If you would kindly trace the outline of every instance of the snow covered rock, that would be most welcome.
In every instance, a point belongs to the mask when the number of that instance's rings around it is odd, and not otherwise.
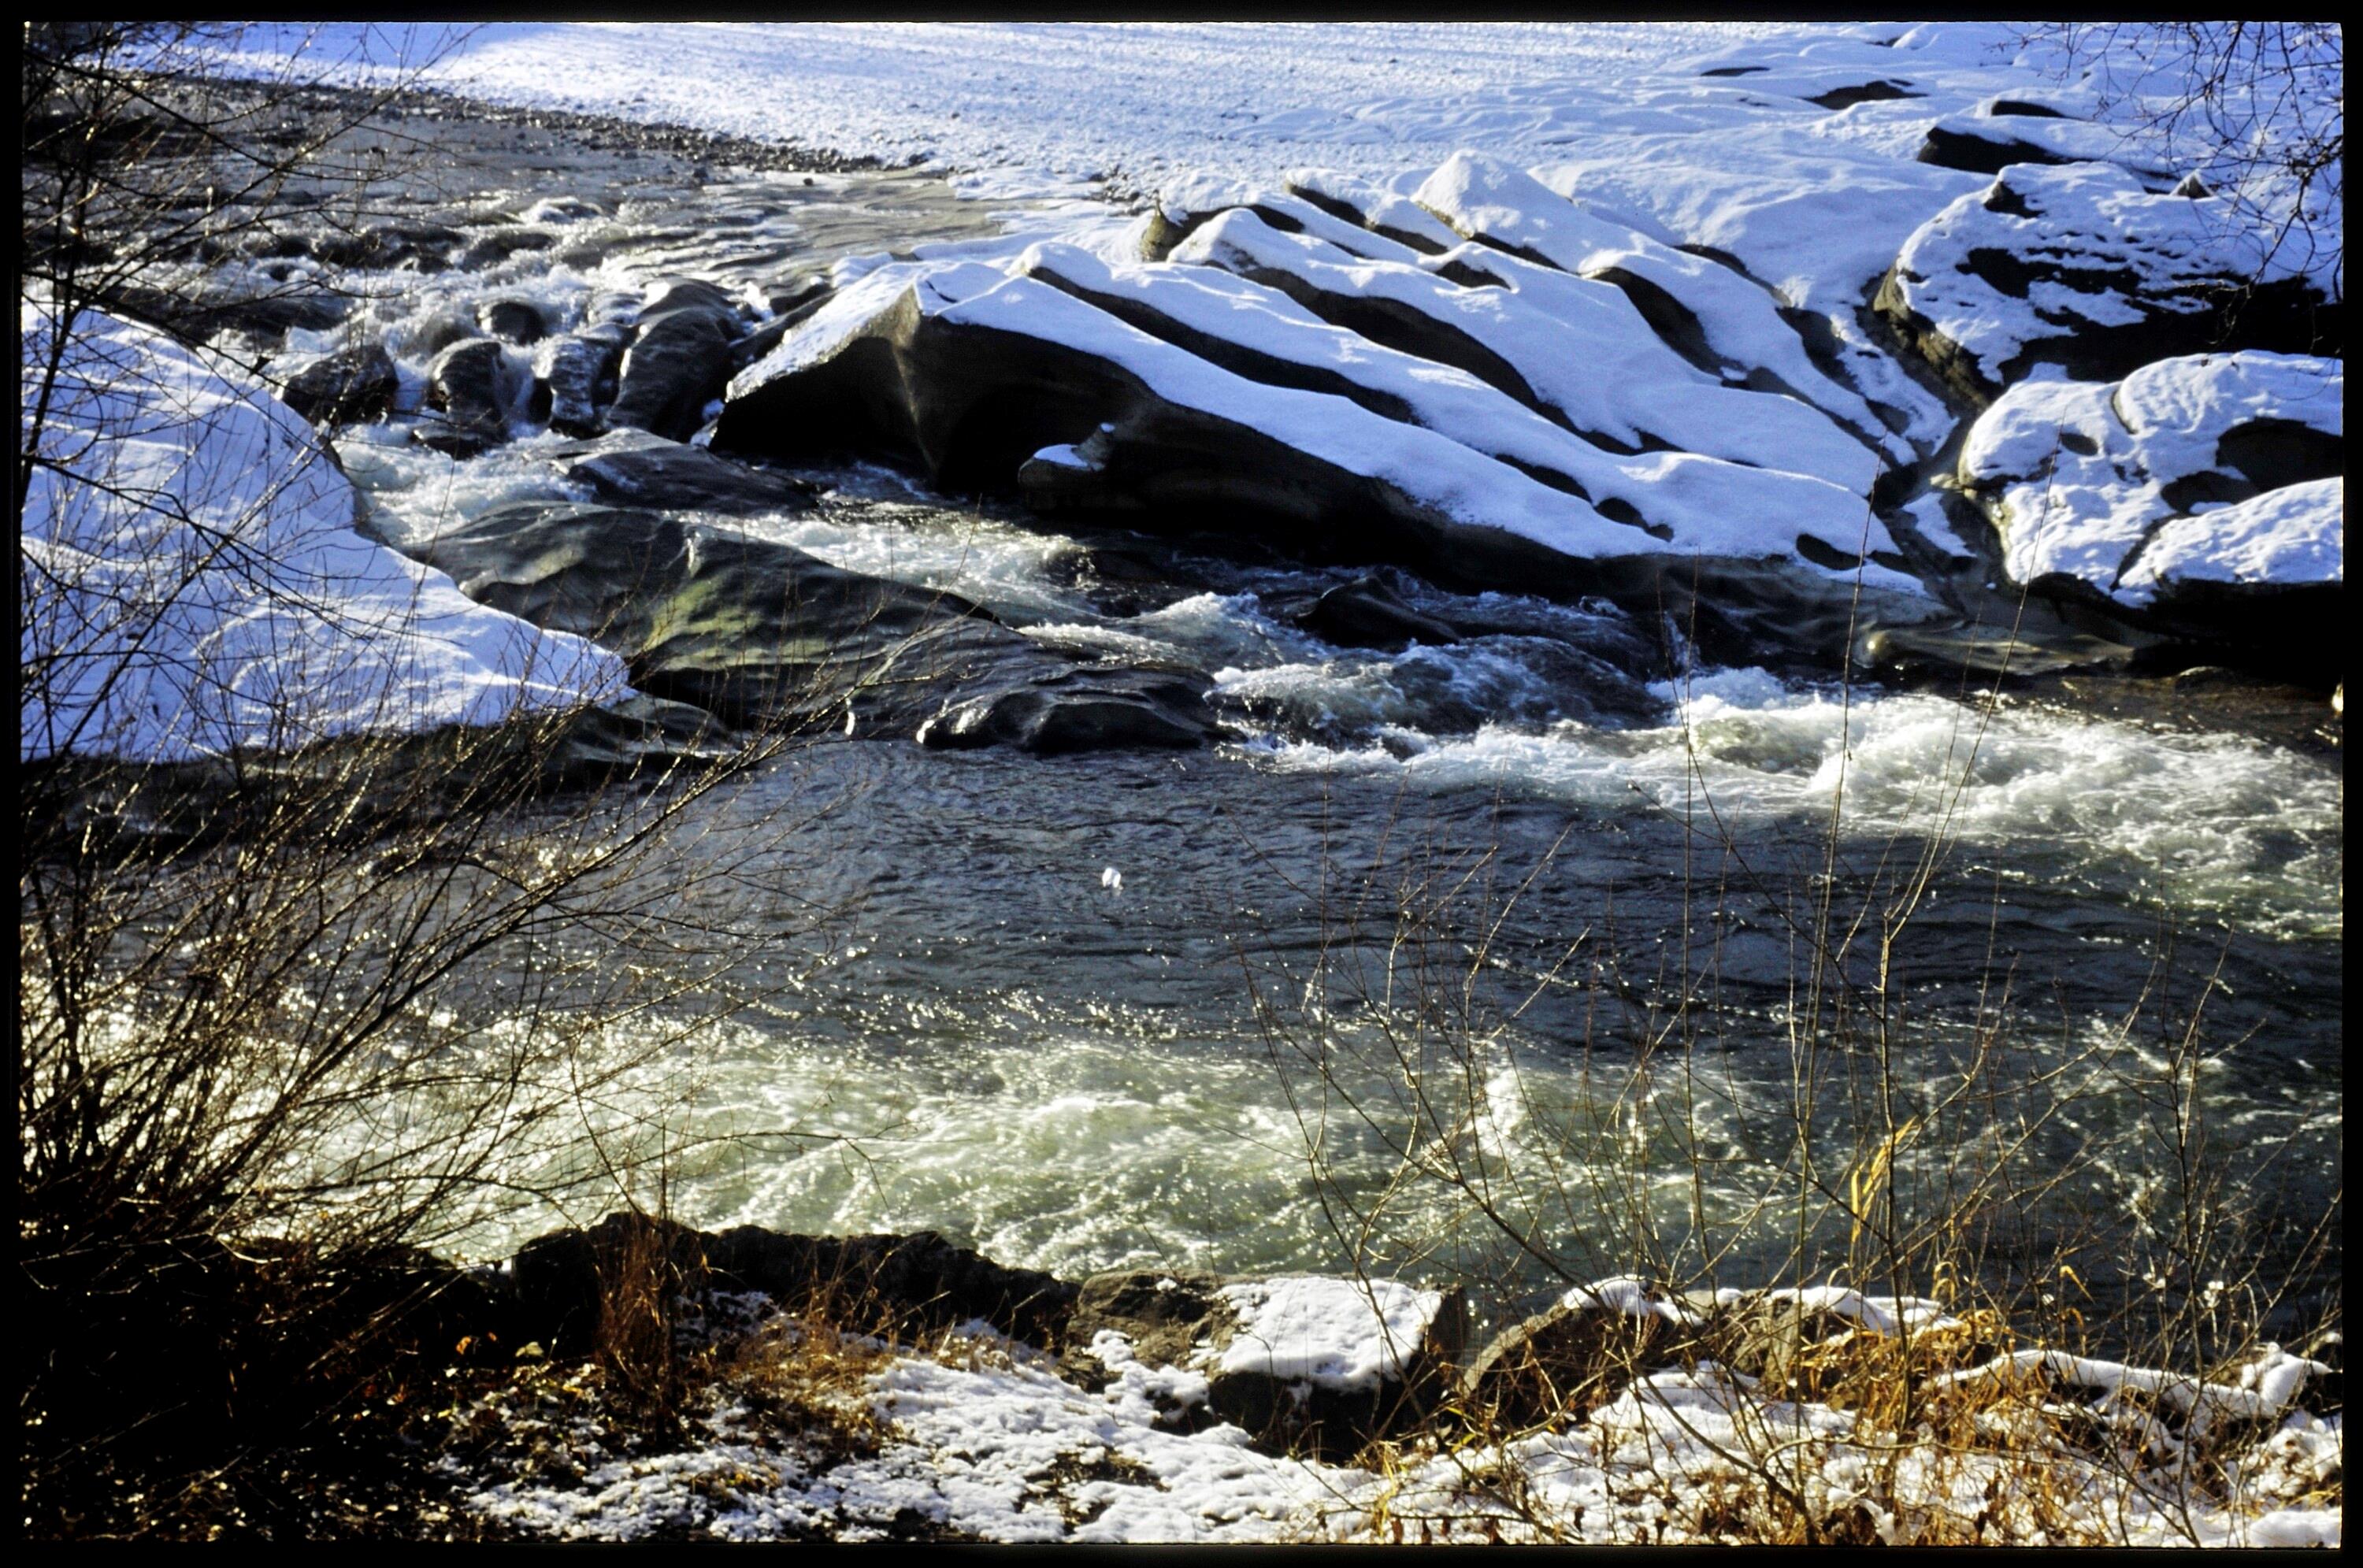
[[[793,548],[637,510],[585,503],[521,502],[492,509],[416,547],[427,560],[452,573],[468,594],[547,628],[580,634],[627,657],[641,689],[704,709],[734,723],[771,722],[959,748],[1006,743],[1037,754],[1138,746],[1193,747],[1212,737],[1204,676],[1173,668],[1080,666],[1024,637],[960,597],[842,570]]]
[[[1781,300],[1731,266],[1673,248],[1551,190],[1532,175],[1495,160],[1462,151],[1437,168],[1413,198],[1463,235],[1566,271],[1614,283],[1625,291],[1659,335],[1700,367],[1733,384],[1793,396],[1820,410],[1876,448],[1894,440],[1862,396],[1815,364],[1796,327],[1781,315]],[[1898,442],[1889,455],[1908,461],[1911,450]]]
[[[1228,211],[1248,210],[1281,232],[1305,234],[1360,259],[1413,261],[1426,250],[1366,225],[1359,214],[1342,215],[1335,200],[1313,200],[1293,192],[1275,192],[1250,184],[1201,174],[1167,184],[1139,233],[1139,259],[1153,262],[1167,259],[1174,248],[1207,221]]]
[[[53,392],[23,515],[20,548],[21,758],[72,754],[172,762],[248,749],[284,751],[334,736],[496,723],[521,711],[569,709],[627,695],[621,661],[572,635],[547,633],[464,598],[443,573],[412,562],[357,533],[358,495],[298,414],[200,353],[149,327],[86,313],[78,322]],[[28,369],[45,357],[51,329],[45,314],[26,309],[21,338]]]
[[[1020,493],[1037,512],[1078,508],[1204,526],[1209,514],[1337,553],[1414,564],[1456,580],[1595,592],[1628,578],[1638,587],[1700,558],[1740,563],[1812,594],[1894,548],[1863,502],[1878,458],[1814,408],[1791,397],[1725,386],[1681,360],[1613,287],[1466,246],[1469,268],[1514,270],[1514,282],[1467,287],[1410,262],[1370,261],[1236,206],[1201,224],[1167,264],[1111,264],[1077,246],[1038,245],[1000,265],[954,259],[882,265],[855,279],[734,381],[712,441],[716,450],[783,458],[868,453],[915,463],[942,489]],[[1648,417],[1719,451],[1745,451],[1767,466],[1680,449],[1630,418]],[[1560,404],[1632,436],[1593,436]],[[1881,587],[1909,580],[1871,566]]]
[[[1459,370],[1597,447],[1622,454],[1671,449],[1826,481],[1854,497],[1869,493],[1879,457],[1812,407],[1794,399],[1729,383],[1699,368],[1663,338],[1625,291],[1482,246],[1466,245],[1418,265],[1361,260],[1306,236],[1280,234],[1250,211],[1234,210],[1205,225],[1173,253],[1176,260],[1226,271],[1286,295],[1312,315],[1398,354]]]
[[[2006,571],[2016,581],[2083,594],[2189,635],[2212,636],[2325,653],[2343,603],[2343,364],[2335,360],[2251,351],[2167,359],[2113,382],[2026,381],[2006,392],[1971,426],[1958,460],[1958,482],[1995,524]]]
[[[1337,1456],[1419,1418],[1442,1396],[1459,1350],[1463,1309],[1459,1292],[1425,1291],[1393,1281],[1293,1276],[1222,1282],[1210,1275],[1142,1270],[1103,1274],[1084,1282],[1068,1332],[1105,1364],[1110,1351],[1121,1364],[1167,1365],[1204,1375],[1205,1408],[1269,1446]],[[1168,1418],[1187,1421],[1187,1412],[1177,1408]]]
[[[2126,127],[2099,124],[2045,100],[2051,94],[2018,93],[1988,98],[1968,113],[1946,116],[1932,125],[1917,155],[1918,161],[1969,172],[1996,175],[2012,164],[2056,165],[2087,161],[2121,163],[2161,191],[2177,182],[2165,159]]]
[[[2108,163],[2079,162],[2055,167],[2011,164],[1981,193],[1958,198],[1912,236],[1880,290],[1876,306],[1965,401],[1982,406],[2040,363],[2057,364],[2080,380],[2113,379],[2163,355],[2218,348],[2338,352],[2343,309],[2280,252],[2269,259],[2264,242],[2223,197],[2155,193],[2129,170]]]

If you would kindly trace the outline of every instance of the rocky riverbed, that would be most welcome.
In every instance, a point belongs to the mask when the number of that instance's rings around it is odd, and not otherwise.
[[[1796,1157],[1847,1170],[1874,1110],[1862,1051],[1800,1066],[1801,983],[1835,909],[1887,934],[1829,962],[1910,1015],[1880,1168],[1932,1201],[1969,1169],[2078,1174],[1991,1208],[1975,1260],[1999,1283],[2025,1257],[2069,1261],[2098,1321],[2217,1286],[2124,1240],[2190,1177],[2152,1110],[2205,1097],[2228,1233],[2266,1327],[2293,1345],[2335,1296],[2313,1225],[2336,1198],[2343,995],[2343,367],[2336,304],[2295,272],[2235,316],[2201,191],[1999,99],[1944,118],[1904,161],[1961,177],[1961,194],[1889,244],[1856,298],[1764,275],[1571,180],[1469,149],[1380,179],[1326,170],[1163,180],[1136,201],[958,196],[938,174],[623,120],[422,100],[354,138],[427,152],[358,212],[303,201],[254,243],[183,257],[186,286],[108,303],[279,390],[265,444],[308,422],[335,458],[306,482],[337,555],[505,617],[485,669],[549,673],[549,650],[635,692],[588,722],[559,784],[764,728],[800,742],[699,819],[711,843],[763,842],[765,950],[730,980],[762,1007],[627,1020],[594,1049],[684,1064],[648,1093],[685,1122],[671,1206],[706,1231],[664,1234],[738,1342],[781,1342],[780,1308],[849,1268],[909,1320],[860,1347],[853,1449],[830,1453],[720,1396],[686,1447],[600,1435],[490,1444],[456,1480],[478,1516],[538,1533],[1219,1534],[1377,1529],[1384,1487],[1469,1502],[1430,1459],[1385,1478],[1343,1462],[1472,1400],[1519,1427],[1541,1381],[1651,1437],[1763,1403],[1843,1451],[1852,1420],[1782,1370],[1864,1329],[1876,1298],[1843,1291],[1781,1319],[1799,1236],[1756,1220]],[[459,1239],[499,1274],[451,1274],[449,1342],[574,1357],[595,1337],[604,1243],[525,1209]],[[2234,1371],[2246,1473],[2302,1513],[2324,1376],[2268,1358]],[[1921,94],[1896,41],[1703,66],[1698,79],[1849,113]],[[1581,1534],[1647,1530],[1605,1427],[1503,1460]],[[1889,1329],[1943,1319],[1941,1378],[2043,1377],[2128,1420],[2118,1362],[2016,1363],[1939,1303],[1886,1297]],[[1603,1266],[1639,1229],[1714,1259],[1723,1291],[1681,1298]],[[965,1403],[1077,1428],[1043,1446],[978,1438]],[[1861,1218],[1825,1205],[1802,1244],[1823,1279]],[[951,1331],[991,1365],[912,1359],[910,1339]],[[501,1018],[504,977],[460,976],[465,1011]],[[1289,1325],[1351,1316],[1378,1337],[1332,1342]],[[2169,1412],[2174,1452],[2197,1452],[2196,1401]],[[2204,1003],[2209,1051],[2178,1055],[2178,1025]]]

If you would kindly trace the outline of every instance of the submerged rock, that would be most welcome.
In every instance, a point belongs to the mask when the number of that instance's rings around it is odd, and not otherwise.
[[[470,595],[542,626],[573,630],[627,657],[638,689],[699,706],[738,723],[773,723],[952,747],[1005,743],[1036,752],[1204,745],[1214,733],[1198,672],[1129,667],[1082,667],[1040,647],[960,597],[844,571],[795,549],[638,511],[593,504],[522,502],[493,510],[419,547],[419,557],[449,571]]]
[[[337,351],[309,364],[291,376],[280,392],[283,401],[315,425],[345,425],[381,418],[392,409],[400,381],[394,361],[382,343],[372,342]]]
[[[1414,641],[1438,646],[1460,640],[1454,628],[1405,604],[1380,577],[1371,573],[1326,591],[1297,622],[1303,628],[1339,646],[1360,646],[1398,652]]]

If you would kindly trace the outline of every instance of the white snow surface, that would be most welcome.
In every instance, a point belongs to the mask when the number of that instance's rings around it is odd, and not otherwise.
[[[1281,1277],[1226,1286],[1218,1293],[1238,1316],[1236,1334],[1213,1364],[1220,1374],[1251,1373],[1342,1392],[1366,1391],[1401,1376],[1405,1363],[1416,1355],[1443,1302],[1443,1295],[1390,1280],[1359,1281],[1310,1275]]]
[[[2170,583],[2196,581],[2294,584],[2343,582],[2344,477],[2307,481],[2274,490],[2230,506],[2169,521],[2151,536],[2140,557],[2121,579],[2120,592],[2152,595]]]
[[[331,736],[495,723],[524,709],[561,709],[629,695],[621,661],[572,635],[548,633],[463,597],[449,578],[361,536],[358,494],[304,420],[227,364],[141,326],[87,312],[75,322],[41,446],[54,459],[33,469],[20,538],[20,658],[47,671],[20,705],[20,758],[68,754],[178,761],[245,748],[282,750]],[[20,317],[27,377],[50,340],[50,317],[28,304]]]
[[[1090,1349],[1115,1375],[1096,1395],[1061,1379],[1043,1354],[972,1323],[929,1353],[862,1342],[885,1358],[849,1399],[889,1424],[874,1452],[829,1452],[727,1393],[691,1419],[692,1442],[684,1451],[615,1458],[594,1401],[517,1409],[500,1394],[493,1405],[520,1451],[546,1441],[582,1467],[444,1461],[477,1513],[534,1534],[588,1540],[697,1534],[737,1540],[813,1534],[842,1540],[877,1540],[917,1522],[993,1541],[1564,1540],[1669,1543],[1714,1540],[1752,1468],[1769,1462],[1823,1513],[1864,1507],[1875,1530],[1887,1537],[1937,1514],[2010,1543],[2338,1545],[2343,1521],[2317,1500],[2343,1469],[2343,1421],[2287,1408],[2316,1364],[2267,1347],[2231,1386],[2209,1386],[2202,1407],[2279,1421],[2274,1431],[2208,1471],[2190,1471],[2169,1429],[2114,1400],[2113,1389],[2140,1385],[2172,1401],[2172,1378],[2069,1356],[2054,1374],[2101,1394],[2091,1408],[2135,1446],[2112,1462],[2029,1441],[2012,1456],[1895,1441],[1849,1412],[1758,1393],[1753,1380],[1710,1363],[1650,1372],[1575,1422],[1520,1439],[1437,1454],[1411,1449],[1395,1474],[1267,1454],[1227,1422],[1189,1433],[1170,1430],[1167,1414],[1205,1401],[1206,1379],[1190,1369],[1147,1365],[1121,1333],[1099,1332]],[[2018,1499],[2041,1470],[2044,1489],[2069,1501],[2047,1519]],[[1369,1322],[1373,1302],[1349,1281],[1331,1280],[1356,1306]],[[2025,1370],[2014,1356],[1971,1375],[2001,1377]],[[2089,1533],[2057,1541],[2045,1531],[2063,1518]],[[1601,1281],[1587,1288],[1605,1300],[1632,1281]]]
[[[1222,24],[500,25],[472,28],[252,25],[228,50],[232,64],[270,71],[298,63],[368,78],[410,63],[431,83],[501,102],[592,112],[928,164],[965,175],[971,194],[1004,201],[1026,192],[1063,198],[1095,185],[1144,193],[1197,170],[1278,187],[1292,171],[1315,167],[1407,194],[1394,181],[1470,147],[1514,161],[1663,241],[1714,246],[1798,304],[1832,313],[1852,307],[1914,227],[1984,179],[1913,160],[1930,125],[2008,97],[2055,96],[2069,113],[2101,112],[2094,95],[2045,75],[2056,55],[1998,24],[1437,24],[1273,26]],[[1814,98],[1877,82],[1909,94],[1831,111]],[[2144,105],[2138,92],[2110,114],[2122,120]]]
[[[2069,572],[2132,604],[2147,604],[2171,580],[2291,584],[2343,580],[2343,480],[2328,479],[2285,486],[2235,503],[2179,515],[2164,491],[2176,480],[2227,469],[2217,449],[2226,433],[2266,419],[2302,425],[2335,438],[2343,435],[2343,361],[2313,357],[2247,352],[2177,357],[2145,366],[2119,382],[2026,381],[2005,392],[1972,425],[1958,458],[1958,479],[2001,506],[2006,569],[2020,582],[2048,572]]]
[[[1845,490],[1796,474],[1751,473],[1663,452],[1611,463],[1605,451],[1591,457],[1510,403],[1470,409],[1482,385],[1351,341],[1270,291],[1245,293],[1187,266],[1111,270],[1080,248],[1032,248],[1000,266],[980,260],[890,262],[860,274],[729,385],[732,399],[820,361],[900,309],[1057,343],[1122,368],[1167,402],[1248,426],[1315,458],[1383,482],[1459,523],[1501,529],[1578,558],[1696,553],[1787,558],[1800,532],[1814,532],[1844,555],[1893,548],[1890,536]],[[1277,358],[1326,362],[1374,387],[1414,392],[1436,417],[1436,429],[1390,419],[1343,397],[1252,381],[1148,333],[1032,275],[1027,271],[1063,271],[1079,282],[1139,293]],[[1550,487],[1442,432],[1478,436],[1495,450],[1518,451],[1521,427],[1543,426],[1559,467],[1581,467],[1605,493],[1632,492],[1665,514],[1660,533],[1609,518],[1581,497]],[[1416,269],[1369,262],[1355,270],[1423,292],[1439,288],[1496,303],[1508,290],[1459,290]],[[1219,247],[1235,226],[1285,241],[1248,212],[1232,211],[1201,228],[1183,247]],[[1785,412],[1854,447],[1815,412],[1791,399],[1738,393],[1769,415]],[[1880,586],[1917,589],[1914,580],[1878,566],[1863,570]],[[1046,464],[1071,466],[1055,447]],[[1854,446],[1867,477],[1870,454]]]

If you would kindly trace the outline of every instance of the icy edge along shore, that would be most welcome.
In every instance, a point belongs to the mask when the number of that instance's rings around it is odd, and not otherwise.
[[[712,445],[776,458],[868,454],[916,463],[940,489],[1014,491],[1038,512],[1077,508],[1265,530],[1355,552],[1397,554],[1465,580],[1531,587],[1537,573],[1646,580],[1692,559],[1728,561],[1812,592],[1920,590],[1866,499],[1892,441],[1861,399],[1818,371],[1763,292],[1736,274],[1619,229],[1673,276],[1735,352],[1786,341],[1785,376],[1684,357],[1614,284],[1475,243],[1429,257],[1292,196],[1191,188],[1137,226],[1126,247],[1165,260],[1046,243],[994,263],[955,257],[841,269],[838,294],[733,381]],[[1690,277],[1705,267],[1760,305],[1761,320]],[[1790,381],[1811,380],[1839,414],[1795,396]]]
[[[717,1382],[690,1411],[689,1442],[649,1452],[603,1422],[596,1394],[549,1411],[516,1407],[519,1387],[497,1386],[482,1408],[518,1439],[445,1467],[480,1514],[536,1535],[858,1539],[912,1534],[1004,1540],[1389,1540],[1389,1519],[1424,1521],[1421,1539],[1747,1540],[1750,1476],[1768,1463],[1834,1529],[1892,1540],[1933,1525],[2002,1542],[2335,1543],[2343,1426],[2327,1363],[2266,1345],[2211,1382],[2043,1351],[2004,1353],[1936,1303],[1826,1287],[1676,1295],[1624,1276],[1578,1287],[1459,1364],[1459,1298],[1390,1280],[1295,1275],[1235,1281],[1185,1271],[1119,1270],[1073,1284],[1000,1265],[937,1237],[791,1238],[750,1228],[674,1237],[715,1272],[700,1320],[755,1347],[749,1366],[836,1333],[792,1308],[814,1280],[861,1280],[916,1333],[842,1337],[864,1370],[822,1398],[882,1428],[857,1452],[806,1430],[813,1411],[784,1420],[754,1383]],[[1976,1402],[1997,1424],[1966,1452],[1903,1439],[1814,1395],[1810,1371],[1910,1335],[1928,1397]],[[597,1247],[621,1239],[616,1220],[542,1239],[478,1285],[549,1311],[573,1286],[595,1291]],[[1371,1434],[1413,1440],[1437,1424],[1473,1441],[1408,1447],[1383,1475],[1349,1462]],[[2086,1418],[2123,1452],[2048,1444],[2038,1409]],[[570,1463],[549,1466],[525,1453],[531,1431],[564,1432]]]
[[[21,524],[20,760],[74,755],[169,763],[249,750],[285,751],[333,737],[495,724],[527,711],[561,712],[631,697],[622,661],[577,636],[546,631],[464,598],[448,576],[362,536],[359,495],[301,416],[211,356],[143,326],[86,311],[72,323],[50,397]],[[27,414],[55,330],[49,313],[26,304],[20,316]]]

